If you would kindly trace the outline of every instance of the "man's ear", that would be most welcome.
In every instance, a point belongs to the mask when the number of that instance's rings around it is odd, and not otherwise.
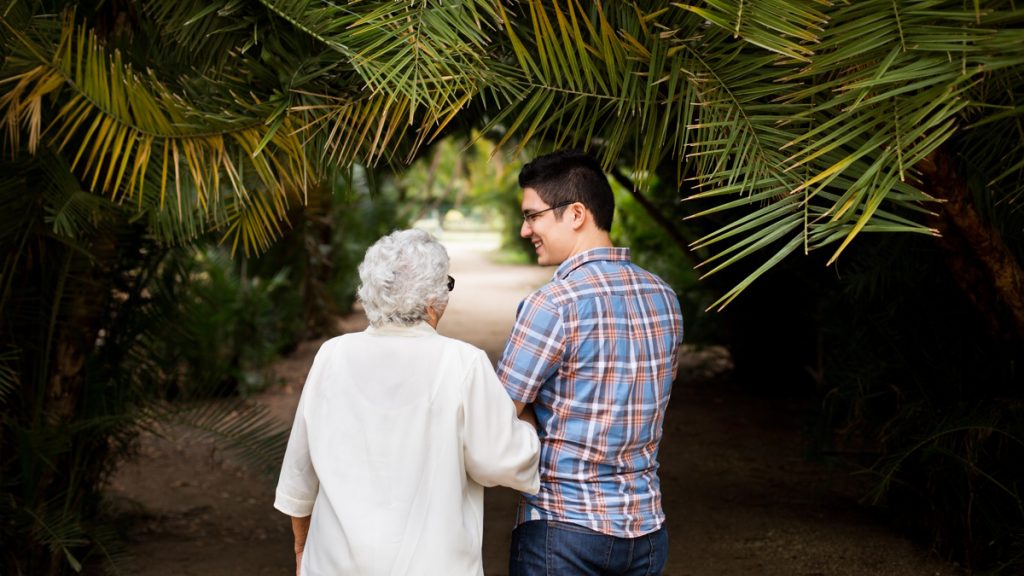
[[[581,228],[585,223],[587,218],[588,212],[587,208],[581,202],[577,202],[570,205],[567,210],[570,214],[572,227],[575,229]]]

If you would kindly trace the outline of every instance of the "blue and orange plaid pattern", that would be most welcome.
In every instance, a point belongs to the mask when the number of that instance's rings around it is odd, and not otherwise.
[[[574,256],[559,265],[552,281],[525,299],[519,307],[510,340],[499,362],[498,373],[512,399],[534,405],[541,440],[540,493],[521,499],[516,523],[534,519],[561,520],[619,537],[637,537],[657,530],[663,522],[657,458],[663,421],[677,365],[677,350],[683,339],[683,320],[677,296],[663,280],[630,262],[628,248],[598,248]]]

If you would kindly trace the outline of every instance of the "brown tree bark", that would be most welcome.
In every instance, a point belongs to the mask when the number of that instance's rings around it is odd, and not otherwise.
[[[996,338],[1008,344],[1018,346],[1024,345],[1024,272],[1020,262],[1007,246],[998,230],[979,216],[966,181],[957,171],[954,156],[940,147],[919,164],[924,190],[941,201],[937,215],[931,221],[941,235],[938,241],[945,252],[947,263],[956,281],[986,320]]]

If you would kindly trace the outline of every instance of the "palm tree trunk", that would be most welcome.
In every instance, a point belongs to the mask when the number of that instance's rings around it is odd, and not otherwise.
[[[1024,346],[1024,270],[995,227],[981,218],[974,205],[971,193],[964,178],[957,172],[953,156],[941,147],[918,165],[921,171],[925,191],[943,202],[932,223],[941,235],[939,242],[945,253],[947,262],[957,282],[989,324],[989,328],[998,339],[1012,345]]]
[[[63,262],[57,275],[47,278],[54,282],[50,315],[56,321],[46,343],[49,354],[46,378],[45,395],[35,409],[44,422],[39,424],[43,429],[62,430],[62,436],[73,448],[62,454],[36,479],[38,496],[43,500],[35,504],[43,507],[58,495],[66,501],[65,507],[80,518],[92,518],[96,512],[91,507],[92,496],[99,488],[103,471],[110,465],[106,445],[80,445],[84,438],[74,430],[83,420],[83,396],[86,392],[86,363],[95,351],[107,302],[111,296],[112,274],[109,266],[118,260],[115,241],[112,237],[104,236],[89,244],[89,253],[94,259],[86,258],[76,251],[64,248]],[[65,572],[66,562],[63,547],[51,547],[45,573],[54,576]],[[90,458],[84,462],[76,461],[76,452],[86,450]],[[42,253],[57,260],[59,250],[49,250]],[[74,478],[73,486],[69,487],[69,477]]]

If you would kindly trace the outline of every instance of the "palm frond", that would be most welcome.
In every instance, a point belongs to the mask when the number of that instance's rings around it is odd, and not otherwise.
[[[33,530],[36,534],[37,541],[46,546],[56,555],[62,555],[76,573],[81,572],[83,567],[80,560],[75,556],[75,549],[89,544],[89,539],[81,523],[81,519],[72,514],[55,511],[48,507],[38,513],[28,509],[21,510],[33,518]]]
[[[1019,74],[1009,70],[992,74],[984,83],[975,84],[970,90],[969,99],[977,105],[972,107],[971,123],[964,132],[960,151],[961,157],[972,173],[986,176],[984,184],[992,193],[994,200],[1009,206],[1019,206],[1024,194],[1024,103],[1020,99],[1024,91],[1024,81]]]
[[[328,146],[341,162],[348,163],[358,157],[350,154],[361,148],[371,153],[361,159],[371,162],[387,153],[412,125],[417,130],[413,150],[439,133],[474,98],[484,89],[503,91],[511,90],[511,83],[501,67],[486,59],[491,23],[496,19],[492,2],[477,0],[455,4],[436,2],[397,3],[388,1],[342,4],[311,4],[303,0],[261,0],[264,5],[299,29],[333,50],[353,74],[342,82],[352,88],[322,99],[318,106],[303,105],[293,108],[298,111],[324,110],[315,123],[332,125]],[[362,131],[353,145],[344,137],[349,130],[338,131],[338,120],[372,114],[371,121],[377,129]]]
[[[717,100],[724,113],[720,123],[694,124],[696,142],[721,144],[717,163],[699,162],[695,175],[701,191],[692,198],[720,198],[721,205],[704,210],[702,214],[751,207],[751,213],[705,238],[702,246],[729,236],[732,230],[751,220],[769,228],[764,232],[742,229],[754,237],[730,248],[712,260],[735,254],[726,264],[753,253],[760,241],[785,228],[804,237],[804,251],[836,246],[829,262],[833,263],[862,231],[937,233],[908,215],[923,212],[921,205],[933,200],[919,185],[916,165],[964,129],[964,117],[972,103],[971,95],[994,74],[1024,59],[1019,31],[986,27],[990,21],[1020,20],[994,10],[978,14],[928,2],[860,2],[824,11],[828,22],[812,39],[813,52],[786,54],[793,58],[806,56],[807,64],[798,68],[779,60],[774,67],[766,62],[763,72],[740,73],[721,83],[733,90],[749,80],[752,99]],[[721,5],[713,23],[724,30],[737,25],[739,5]],[[735,132],[746,123],[750,133],[769,144],[757,148],[736,139]],[[792,227],[797,215],[781,209],[788,204],[804,214],[804,226]],[[759,126],[737,120],[758,116],[757,110],[769,120]],[[802,196],[798,209],[787,195]],[[764,205],[765,201],[779,204],[779,210]],[[767,214],[780,214],[775,220],[765,220]],[[703,149],[690,155],[699,159]],[[750,189],[736,182],[750,182]]]
[[[165,436],[178,436],[188,439],[209,439],[238,456],[242,461],[268,474],[274,473],[278,468],[283,457],[290,428],[273,417],[265,406],[239,399],[194,404],[177,403],[153,407],[147,417],[144,425],[153,431]]]
[[[241,54],[253,49],[264,40],[268,29],[266,17],[255,10],[251,2],[243,0],[143,0],[141,10],[155,22],[162,37],[170,41],[161,43],[161,48],[166,50],[167,46],[179,47],[185,54],[196,71],[226,68]]]
[[[1005,56],[990,57],[1009,48],[1013,33],[996,40],[995,31],[975,24],[976,13],[952,10],[936,12],[930,2],[868,5],[860,3],[836,10],[811,65],[792,78],[812,86],[789,97],[795,100],[811,98],[816,103],[804,114],[817,118],[816,127],[786,145],[795,152],[787,159],[790,171],[805,166],[809,175],[800,187],[810,187],[813,195],[829,187],[843,191],[838,200],[826,212],[832,222],[854,222],[831,258],[833,262],[867,224],[883,201],[892,201],[893,192],[901,183],[914,181],[917,164],[962,129],[962,115],[970,102],[966,97],[982,71],[1005,66]],[[848,170],[860,176],[841,188],[835,186],[835,178]],[[994,44],[1000,47],[994,52],[981,47]],[[929,198],[921,193],[918,202]]]
[[[689,131],[682,129],[692,116],[699,90],[690,53],[684,49],[694,34],[694,22],[685,22],[672,30],[655,28],[657,13],[642,12],[639,7],[600,3],[584,5],[576,0],[552,3],[530,0],[521,14],[501,7],[501,19],[518,66],[515,78],[524,90],[491,120],[487,128],[501,128],[504,132],[503,143],[517,137],[519,151],[533,140],[549,140],[556,146],[590,146],[600,141],[600,154],[609,167],[623,150],[635,157],[638,171],[651,171],[665,158],[675,154],[681,157],[688,144]]]
[[[720,0],[709,0],[701,6],[673,3],[677,7],[689,11],[704,19],[708,23],[752,44],[795,60],[808,62],[814,54],[813,45],[824,28],[827,17],[820,7],[825,8],[830,3],[819,0],[793,1],[751,0],[740,1]]]
[[[298,130],[314,151],[318,151],[322,160],[330,164],[345,165],[360,160],[372,165],[382,159],[391,161],[399,147],[396,142],[404,140],[410,128],[408,121],[409,114],[413,112],[413,102],[395,94],[377,94],[348,98],[329,95],[304,93],[299,95],[303,101],[293,106],[291,110],[305,120]]]
[[[82,190],[79,182],[70,171],[70,167],[59,157],[51,154],[41,155],[39,165],[40,169],[46,176],[44,220],[56,236],[68,239],[92,237],[108,224],[110,219],[109,200]]]
[[[96,36],[65,15],[59,42],[52,50],[24,34],[8,30],[19,38],[23,67],[9,71],[2,83],[17,83],[0,97],[0,109],[11,148],[18,148],[20,127],[28,133],[28,149],[36,151],[44,136],[59,150],[75,150],[71,166],[88,187],[117,199],[142,198],[151,172],[159,175],[161,207],[171,194],[179,199],[193,189],[198,206],[208,211],[225,190],[240,198],[247,195],[251,187],[263,188],[283,197],[291,195],[301,198],[311,176],[302,145],[289,118],[279,117],[268,125],[261,116],[232,111],[206,112],[166,88],[152,73],[141,76],[124,63],[118,51],[110,55]],[[42,118],[45,98],[62,95],[63,104],[53,118]],[[251,97],[237,98],[242,112],[260,112],[261,103]],[[273,235],[277,231],[263,220],[264,234]]]
[[[240,243],[246,255],[265,252],[271,245],[275,239],[282,236],[284,232],[283,222],[287,223],[287,206],[281,195],[267,192],[260,189],[252,189],[246,196],[229,198],[223,204],[227,216],[222,241],[231,240],[232,253],[236,252]]]
[[[0,353],[0,406],[6,405],[8,398],[20,387],[20,369],[16,366],[20,360],[20,353],[15,349],[8,349]]]

